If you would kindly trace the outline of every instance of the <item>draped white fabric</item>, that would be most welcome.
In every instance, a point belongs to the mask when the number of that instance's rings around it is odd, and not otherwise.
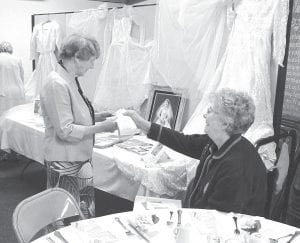
[[[127,109],[129,107],[138,109],[147,96],[149,84],[150,58],[150,51],[152,47],[152,42],[145,43],[145,28],[142,17],[134,14],[132,7],[123,7],[121,10],[117,9],[113,10],[113,23],[111,39],[111,43],[107,51],[102,69],[100,74],[95,93],[93,103],[97,110],[115,110],[126,107]],[[137,28],[139,34],[138,38],[132,37],[133,28]]]
[[[31,38],[30,55],[31,59],[36,61],[36,68],[32,74],[29,80],[25,84],[25,93],[28,99],[39,99],[39,94],[42,87],[47,76],[51,71],[56,70],[57,62],[56,58],[54,53],[55,49],[59,49],[61,42],[61,37],[60,28],[59,24],[55,21],[48,21],[36,25],[33,30],[33,33]]]
[[[108,12],[107,4],[105,3],[98,7],[98,9],[90,9],[84,10],[67,15],[68,18],[67,21],[66,31],[68,35],[76,33],[77,34],[81,34],[93,37],[97,40],[100,46],[101,53],[100,58],[102,59],[105,55],[104,53],[107,48],[106,44],[107,42],[104,35],[104,30],[107,23],[110,20]]]
[[[163,78],[165,83],[174,88],[184,88],[191,92],[196,90],[201,93],[203,88],[207,85],[215,71],[221,57],[227,40],[228,30],[226,21],[227,11],[227,6],[223,0],[162,0],[157,7],[157,12],[155,28],[155,39],[153,57],[153,64]]]
[[[256,107],[255,121],[245,135],[253,143],[261,138],[273,135],[273,117],[271,105],[270,70],[270,64],[272,56],[272,52],[278,64],[282,64],[285,47],[285,36],[288,11],[288,0],[259,0],[255,1],[251,0],[243,0],[236,7],[236,16],[232,28],[225,53],[211,81],[206,83],[205,94],[224,88],[231,88],[249,93],[254,99]],[[202,115],[206,113],[209,103],[206,94],[198,105],[194,113],[188,122],[184,129],[184,133],[203,133],[205,125],[205,120]],[[274,144],[263,149],[266,158],[273,160],[275,159]],[[272,46],[272,36],[274,41]]]
[[[22,64],[20,59],[14,56],[9,53],[0,53],[0,115],[5,111],[11,108],[11,107],[25,103],[25,96],[23,78],[23,69]]]

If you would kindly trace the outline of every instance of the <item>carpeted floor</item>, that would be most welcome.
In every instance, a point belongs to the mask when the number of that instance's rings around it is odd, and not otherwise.
[[[4,161],[0,161],[0,242],[11,243],[18,243],[14,233],[12,225],[12,215],[15,208],[20,201],[45,189],[46,184],[45,177],[46,179],[46,174],[43,166],[36,162],[31,163],[29,167],[25,171],[23,178],[21,178],[21,172],[28,160],[24,158],[20,157],[16,158],[14,156]]]
[[[41,191],[46,189],[46,172],[44,166],[37,162],[31,161],[22,178],[21,175],[22,170],[29,160],[19,155],[13,155],[6,159],[7,160],[0,159],[0,243],[18,243],[12,226],[12,218],[13,212],[18,203],[24,199]],[[114,213],[129,211],[133,209],[133,203],[129,201],[110,194],[100,190],[95,190],[96,208],[96,217]],[[0,152],[0,158],[1,156],[1,150]]]

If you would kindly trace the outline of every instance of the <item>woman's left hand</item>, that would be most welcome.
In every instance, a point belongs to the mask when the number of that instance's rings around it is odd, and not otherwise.
[[[107,117],[110,117],[114,115],[112,113],[107,111],[104,111],[102,112],[95,113],[95,120],[96,122],[100,122],[106,120]]]

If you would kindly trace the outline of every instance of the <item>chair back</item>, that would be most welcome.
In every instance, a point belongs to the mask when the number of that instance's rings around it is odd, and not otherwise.
[[[292,178],[294,177],[295,165],[294,161],[297,141],[296,131],[292,129],[287,131],[282,129],[280,134],[261,139],[256,144],[257,151],[261,146],[266,144],[276,142],[276,151],[278,155],[278,158],[274,165],[273,170],[268,170],[268,184],[267,201],[265,211],[265,216],[266,218],[278,221],[285,223],[287,207],[290,189],[292,182]]]
[[[51,188],[34,195],[30,197],[25,199],[18,204],[14,211],[13,216],[13,227],[19,242],[24,243],[30,242],[31,239],[42,229],[49,224],[57,221],[66,218],[79,215],[80,219],[84,219],[84,217],[77,202],[71,194],[65,190],[60,188]]]

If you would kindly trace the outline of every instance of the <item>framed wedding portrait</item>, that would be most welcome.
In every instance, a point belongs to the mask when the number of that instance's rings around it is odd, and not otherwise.
[[[183,112],[185,107],[186,99],[185,90],[182,89],[178,90],[172,90],[171,88],[163,86],[155,86],[150,93],[148,103],[147,112],[146,116],[147,120],[169,128],[177,130],[180,130]]]

